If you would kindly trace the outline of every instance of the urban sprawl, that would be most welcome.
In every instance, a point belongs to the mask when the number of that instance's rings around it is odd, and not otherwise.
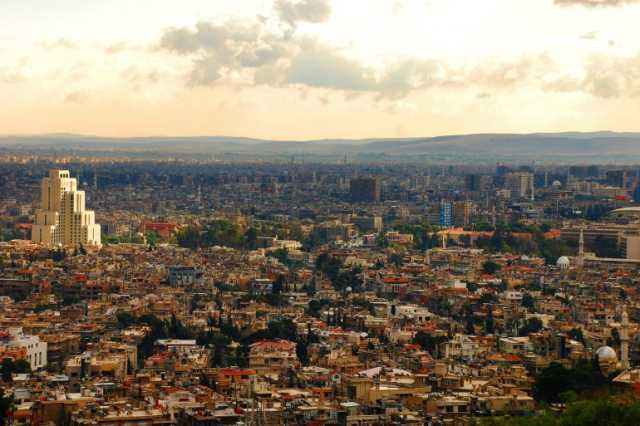
[[[640,167],[597,165],[548,166],[499,164],[495,166],[449,165],[317,163],[298,161],[267,164],[184,160],[147,161],[101,158],[58,158],[3,154],[0,158],[0,424],[23,425],[422,425],[511,424],[536,415],[540,425],[581,408],[573,402],[640,392]]]

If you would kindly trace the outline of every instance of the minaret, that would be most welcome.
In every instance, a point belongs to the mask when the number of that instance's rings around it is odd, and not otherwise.
[[[535,184],[534,179],[536,178],[532,175],[531,177],[530,175],[529,183],[530,199],[532,202],[535,201]]]
[[[581,270],[584,264],[584,229],[582,228],[580,230],[579,241],[579,245],[578,260],[577,265]]]
[[[627,311],[625,306],[623,308],[621,325],[619,334],[620,338],[620,354],[621,368],[625,370],[630,369],[629,360],[629,319]]]

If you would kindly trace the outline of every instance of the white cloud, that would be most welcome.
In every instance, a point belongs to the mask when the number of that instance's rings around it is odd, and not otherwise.
[[[640,0],[554,0],[554,4],[561,6],[576,6],[593,7],[591,8],[600,7],[614,7],[640,3]]]
[[[40,46],[46,49],[56,49],[60,48],[65,49],[74,49],[78,47],[76,43],[68,39],[62,38],[52,41],[45,41],[40,44]]]
[[[316,23],[320,23],[328,21],[331,15],[331,5],[330,0],[276,0],[274,8],[281,20],[294,27],[298,22]]]
[[[65,103],[78,104],[82,104],[88,101],[89,97],[86,92],[80,91],[76,91],[69,93],[65,98]]]

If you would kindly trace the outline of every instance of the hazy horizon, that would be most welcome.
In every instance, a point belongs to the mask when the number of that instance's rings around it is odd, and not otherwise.
[[[137,136],[131,135],[113,136],[98,134],[89,134],[66,132],[35,133],[31,134],[26,133],[0,134],[0,138],[39,138],[56,137],[93,138],[118,140],[137,139],[170,139],[174,138],[197,139],[201,138],[230,139],[243,139],[270,142],[314,142],[333,141],[362,142],[380,140],[409,140],[432,139],[452,137],[491,136],[509,136],[562,135],[574,134],[579,135],[604,135],[608,134],[640,136],[640,130],[623,130],[619,131],[602,129],[601,130],[587,131],[562,130],[545,132],[541,131],[519,132],[491,132],[457,133],[426,135],[410,135],[401,137],[378,135],[355,138],[339,137],[297,138],[285,138],[279,139],[254,136],[238,136],[223,134],[197,134],[193,135],[175,134],[150,134]]]

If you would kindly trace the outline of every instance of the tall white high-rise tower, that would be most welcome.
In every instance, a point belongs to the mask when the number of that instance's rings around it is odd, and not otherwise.
[[[42,178],[41,189],[41,208],[37,210],[35,223],[32,229],[32,240],[49,247],[61,246],[65,247],[90,246],[101,246],[101,232],[100,225],[96,224],[94,211],[85,209],[85,192],[77,190],[77,179],[71,178],[68,170],[51,170],[48,177]]]

